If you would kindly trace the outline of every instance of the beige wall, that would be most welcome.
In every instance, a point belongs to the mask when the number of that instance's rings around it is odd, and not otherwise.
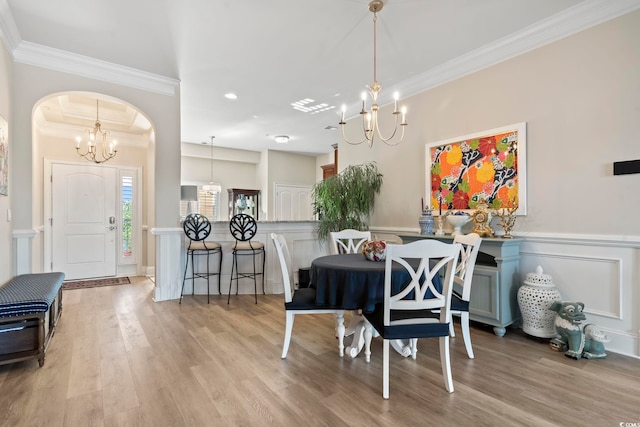
[[[600,326],[611,339],[606,349],[640,358],[640,222],[636,219],[640,210],[640,199],[637,195],[640,174],[613,176],[612,162],[640,159],[640,11],[637,11],[407,99],[409,125],[406,140],[398,146],[390,147],[376,142],[373,148],[340,144],[339,168],[369,160],[376,160],[385,179],[371,221],[372,228],[385,232],[417,231],[421,197],[425,196],[425,144],[521,122],[527,122],[527,217],[518,217],[513,233],[524,238],[520,247],[520,273],[514,280],[520,282],[539,265],[552,276],[563,301],[584,301],[587,322]],[[385,107],[381,114],[390,113]]]
[[[223,202],[220,220],[228,220],[227,192],[228,188],[261,189],[261,207],[260,220],[267,220],[274,217],[274,205],[273,201],[275,184],[310,186],[316,182],[316,158],[312,157],[273,150],[268,150],[261,153],[215,147],[213,153],[213,171],[214,183],[221,185]],[[201,185],[209,182],[211,173],[211,156],[209,148],[182,143],[183,153],[181,160],[181,184]]]
[[[43,183],[37,181],[34,171],[42,167],[38,148],[33,145],[32,115],[33,109],[41,99],[52,94],[70,91],[83,91],[101,93],[120,99],[130,104],[145,114],[154,127],[149,148],[148,172],[146,176],[152,186],[145,191],[149,205],[143,207],[143,214],[148,218],[148,227],[178,227],[180,172],[180,164],[177,160],[180,156],[179,89],[176,85],[176,93],[170,96],[144,91],[40,68],[17,63],[13,65],[14,76],[13,89],[12,121],[14,138],[13,157],[14,183],[18,183],[14,189],[12,205],[14,215],[13,230],[29,230],[39,225],[40,221],[35,210],[33,199]],[[147,256],[144,265],[151,266],[155,265],[154,252],[154,238],[149,234],[147,243],[148,247]],[[156,175],[155,170],[163,172]]]
[[[0,196],[0,285],[4,283],[12,277],[13,260],[12,251],[12,223],[7,221],[7,211],[11,208],[11,204],[13,189],[13,178],[11,174],[13,170],[12,152],[13,148],[12,138],[13,134],[12,129],[9,134],[8,160],[9,159],[9,196]],[[3,44],[0,42],[0,114],[7,122],[11,129],[11,96],[12,78],[11,61]]]
[[[233,161],[219,160],[213,160],[213,171],[214,183],[221,185],[222,189],[221,197],[222,203],[220,213],[220,220],[224,220],[228,219],[228,208],[227,204],[229,188],[256,189],[256,164]],[[181,161],[182,184],[200,185],[209,183],[211,172],[211,160],[204,158],[182,156]]]
[[[400,146],[392,147],[376,142],[373,148],[340,144],[340,168],[368,160],[376,160],[384,177],[384,183],[371,224],[375,226],[392,226],[417,229],[421,198],[425,193],[425,144],[520,122],[527,122],[528,216],[518,219],[515,232],[527,232],[603,234],[640,237],[640,222],[622,220],[621,212],[640,212],[640,198],[636,196],[640,175],[612,176],[613,161],[640,159],[640,10],[497,65],[405,100],[409,113],[406,139]],[[390,111],[386,107],[380,115],[384,116]]]

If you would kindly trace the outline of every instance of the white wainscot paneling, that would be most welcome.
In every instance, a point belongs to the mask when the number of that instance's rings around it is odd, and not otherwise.
[[[535,254],[539,264],[543,266],[544,272],[552,276],[557,289],[559,290],[564,301],[579,301],[585,304],[585,313],[622,320],[621,306],[622,292],[622,258],[607,258],[555,253],[547,253],[545,254]],[[523,279],[529,271],[535,271],[535,268],[523,270]]]
[[[582,239],[573,235],[572,238],[527,236],[521,246],[521,280],[525,279],[527,273],[534,272],[537,265],[541,265],[545,273],[551,275],[564,301],[579,301],[584,303],[587,319],[583,324],[592,323],[601,328],[612,340],[605,347],[610,351],[640,357],[639,339],[640,319],[638,315],[640,307],[640,290],[637,285],[637,277],[640,271],[638,249],[635,244],[603,238],[598,239],[588,236]]]

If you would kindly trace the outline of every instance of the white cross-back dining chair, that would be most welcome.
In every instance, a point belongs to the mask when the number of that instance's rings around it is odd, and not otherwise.
[[[469,308],[471,293],[472,279],[479,250],[482,239],[477,233],[472,233],[465,235],[456,235],[453,242],[461,244],[460,257],[455,273],[451,309],[451,314],[459,315],[461,320],[461,327],[466,350],[469,358],[473,359],[474,355],[471,343],[469,320]],[[450,334],[453,338],[455,334],[452,321],[450,324]]]
[[[364,242],[371,239],[371,231],[361,231],[353,229],[345,229],[340,231],[330,233],[332,246],[332,254],[346,254],[359,252]]]
[[[372,236],[370,231],[361,231],[353,229],[344,229],[337,232],[330,232],[333,254],[345,254],[358,253],[362,247],[363,243],[368,240],[372,240]],[[350,336],[355,332],[357,324],[361,321],[361,317],[357,312],[353,311],[349,324],[346,328],[345,332],[345,336]]]
[[[293,284],[293,275],[290,254],[284,236],[275,233],[271,233],[271,238],[274,244],[278,257],[282,274],[285,299],[285,311],[286,315],[285,336],[281,358],[286,358],[290,343],[295,316],[298,314],[331,314],[335,315],[336,321],[336,331],[339,343],[339,352],[341,358],[344,353],[344,336],[345,332],[344,321],[344,310],[331,308],[322,308],[315,305],[316,296],[314,288],[301,288],[294,291]]]
[[[383,337],[383,398],[389,399],[389,352],[390,340],[399,339],[410,339],[413,348],[418,338],[439,338],[440,359],[446,390],[450,393],[454,391],[451,371],[449,341],[449,326],[451,319],[450,308],[454,273],[461,248],[461,244],[449,244],[434,240],[422,240],[402,245],[387,245],[385,262],[384,299],[383,303],[377,304],[373,312],[363,314],[370,324],[365,330],[366,347],[369,348],[373,328]],[[412,279],[406,284],[395,284],[396,288],[392,288],[392,275],[394,262],[406,269]],[[442,269],[444,273],[440,291],[434,283]],[[407,260],[420,258],[419,266],[415,269]],[[438,315],[432,312],[439,309]]]

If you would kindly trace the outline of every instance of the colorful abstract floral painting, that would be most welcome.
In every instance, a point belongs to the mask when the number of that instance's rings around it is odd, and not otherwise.
[[[524,168],[523,155],[526,126],[522,124],[506,127],[447,141],[427,145],[428,165],[430,184],[430,205],[438,210],[463,210],[474,209],[479,201],[484,198],[492,209],[508,207],[514,204],[523,205],[522,188]]]

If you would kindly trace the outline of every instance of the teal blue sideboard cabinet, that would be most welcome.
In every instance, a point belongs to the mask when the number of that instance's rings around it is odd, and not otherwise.
[[[473,275],[470,305],[470,320],[494,326],[493,332],[498,336],[503,336],[506,332],[506,327],[519,321],[520,317],[517,301],[517,292],[520,285],[519,265],[520,259],[520,246],[522,239],[483,238]],[[422,239],[436,239],[450,244],[453,240],[453,236],[447,235],[442,236],[413,234],[399,234],[405,244],[406,243]]]

